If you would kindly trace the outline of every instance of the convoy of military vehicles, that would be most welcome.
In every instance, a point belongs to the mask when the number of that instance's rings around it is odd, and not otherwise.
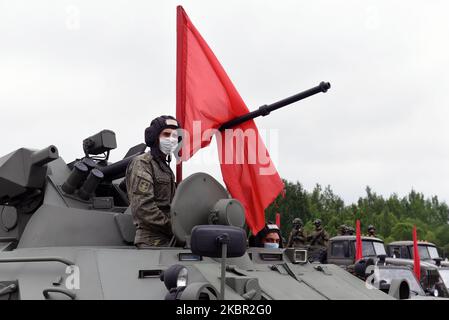
[[[130,149],[122,161],[111,163],[97,155],[107,154],[116,147],[115,134],[108,130],[104,130],[84,140],[84,156],[67,164],[59,155],[57,147],[53,146],[40,150],[21,148],[0,158],[0,299],[196,299],[203,300],[226,299],[258,300],[287,299],[400,299],[434,297],[447,297],[447,287],[440,288],[436,284],[447,283],[446,265],[438,260],[431,244],[425,244],[430,259],[422,262],[423,278],[417,281],[410,267],[409,243],[391,243],[387,250],[400,256],[388,257],[381,239],[363,237],[363,264],[354,260],[354,236],[335,237],[330,240],[326,262],[310,261],[307,248],[268,249],[247,247],[244,211],[238,200],[230,198],[227,190],[208,174],[196,173],[180,182],[172,204],[171,217],[176,246],[138,249],[133,245],[135,231],[127,197],[122,183],[126,167],[132,158],[145,151],[145,145],[139,145]]]
[[[382,239],[371,237],[362,236],[362,253],[363,259],[356,261],[355,256],[355,248],[356,236],[337,236],[330,239],[327,250],[326,262],[338,265],[356,275],[366,281],[374,272],[373,268],[367,268],[371,265],[380,268],[376,274],[379,281],[384,280],[388,285],[392,279],[403,277],[408,279],[410,285],[415,288],[414,292],[419,292],[419,295],[431,295],[442,297],[449,298],[449,290],[446,270],[448,263],[444,261],[439,256],[435,245],[427,242],[418,242],[420,257],[421,278],[417,280],[413,270],[414,263],[413,256],[413,241],[399,241],[388,244],[386,250]],[[396,254],[399,250],[402,254]]]

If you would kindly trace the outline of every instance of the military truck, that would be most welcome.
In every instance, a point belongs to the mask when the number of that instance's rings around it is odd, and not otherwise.
[[[356,236],[336,236],[329,240],[327,251],[327,263],[336,264],[364,280],[372,273],[366,271],[370,265],[383,266],[376,276],[388,284],[397,277],[407,279],[412,284],[416,278],[413,272],[413,260],[401,258],[401,257],[394,258],[388,257],[385,249],[383,240],[379,238],[362,236],[362,257],[361,261],[355,261],[355,250]],[[448,287],[444,285],[446,282],[445,278],[449,272],[441,274],[435,264],[424,261],[421,264],[421,278],[418,282],[423,289],[418,291],[415,284],[410,286],[421,295],[423,290],[426,295],[444,297],[449,297],[449,292]]]
[[[108,161],[109,152],[116,147],[115,134],[108,129],[83,140],[84,156],[67,163],[59,155],[58,148],[52,145],[41,150],[21,148],[0,158],[0,299],[199,299],[203,300],[226,299],[250,300],[293,299],[383,299],[406,298],[410,295],[393,286],[386,295],[383,291],[367,289],[365,284],[336,265],[309,263],[306,250],[286,249],[247,248],[244,209],[236,199],[232,199],[225,188],[207,173],[196,173],[185,179],[179,184],[171,206],[171,216],[174,239],[172,246],[137,249],[133,244],[135,228],[123,183],[126,166],[136,155],[145,152],[145,144],[131,148],[122,160],[112,163]]]
[[[424,241],[418,241],[418,249],[420,260],[435,264],[439,266],[449,267],[449,262],[443,260],[439,255],[437,247],[432,243]],[[386,246],[387,256],[392,257],[406,259],[413,259],[413,241],[396,241],[390,243]]]
[[[423,274],[421,281],[427,283],[427,287],[431,288],[434,287],[440,287],[443,285],[449,291],[449,262],[444,260],[440,257],[436,245],[426,241],[418,241],[418,250],[421,262],[421,266],[435,266],[435,271],[429,274]],[[387,255],[394,259],[390,263],[397,263],[397,261],[402,261],[399,263],[413,265],[413,261],[414,257],[413,252],[413,241],[395,241],[386,246]]]
[[[328,244],[327,253],[327,263],[332,263],[344,267],[355,264],[355,252],[356,248],[355,244],[356,240],[356,236],[344,235],[346,236],[337,236],[330,239]],[[383,240],[378,238],[362,236],[362,257],[371,257],[376,258],[379,256],[386,255]]]

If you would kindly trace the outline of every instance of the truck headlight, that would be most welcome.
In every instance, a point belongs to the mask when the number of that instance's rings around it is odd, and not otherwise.
[[[188,272],[187,268],[183,267],[179,272],[177,278],[177,283],[176,281],[177,287],[183,287],[187,286],[188,278]]]
[[[160,278],[164,283],[166,287],[169,291],[172,289],[180,287],[186,287],[188,282],[188,271],[186,267],[182,265],[177,264],[171,266],[161,274]]]

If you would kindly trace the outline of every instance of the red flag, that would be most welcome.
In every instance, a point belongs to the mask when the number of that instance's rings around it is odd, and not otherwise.
[[[198,149],[208,146],[214,133],[216,133],[223,180],[232,196],[240,201],[245,209],[246,221],[254,235],[265,226],[265,217],[264,210],[277,196],[283,189],[284,185],[277,172],[261,139],[254,121],[248,121],[231,129],[217,135],[217,130],[223,123],[249,112],[245,104],[229,78],[212,51],[192,23],[182,7],[178,6],[177,11],[177,118],[188,137],[183,138],[182,161],[188,160]]]
[[[414,272],[418,280],[420,280],[420,259],[418,247],[417,238],[417,233],[416,226],[414,226],[413,229],[413,246],[414,266]]]
[[[276,213],[276,224],[279,228],[281,227],[280,214],[281,213]]]
[[[356,220],[356,255],[355,260],[357,261],[363,258],[362,244],[361,231],[360,224],[360,220]]]

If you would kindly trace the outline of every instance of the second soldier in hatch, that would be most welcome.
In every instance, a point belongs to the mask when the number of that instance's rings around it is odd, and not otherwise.
[[[354,227],[350,226],[347,226],[347,230],[346,235],[351,235],[351,236],[355,234],[355,230]]]
[[[338,236],[342,236],[347,235],[348,231],[348,226],[344,224],[342,225],[340,225],[338,232]]]
[[[369,225],[368,228],[368,236],[371,237],[376,237],[376,229],[373,225]]]
[[[316,219],[313,223],[315,225],[315,229],[311,235],[307,236],[310,245],[309,250],[309,256],[312,261],[319,261],[323,264],[326,259],[327,247],[329,236],[322,226],[322,223],[320,219]]]
[[[293,221],[293,228],[291,232],[287,243],[287,247],[295,247],[293,248],[301,247],[305,246],[307,238],[304,230],[303,229],[303,223],[301,219],[296,217]]]
[[[249,247],[262,247],[272,249],[283,248],[281,231],[277,225],[270,222],[268,222],[263,229],[258,232],[254,237],[254,235],[250,236],[249,241]]]
[[[322,223],[320,219],[316,219],[313,223],[315,226],[315,230],[307,238],[310,242],[310,246],[315,246],[326,247],[329,239],[329,235],[328,234],[323,228],[321,224]]]
[[[135,157],[126,170],[126,185],[134,223],[136,227],[136,233],[134,243],[138,248],[142,248],[152,246],[168,246],[173,236],[171,227],[170,216],[170,208],[171,202],[174,196],[176,187],[174,175],[169,165],[171,160],[171,154],[178,148],[178,133],[179,125],[176,119],[170,116],[160,116],[152,121],[150,125],[145,131],[145,144],[150,147],[150,151]]]

